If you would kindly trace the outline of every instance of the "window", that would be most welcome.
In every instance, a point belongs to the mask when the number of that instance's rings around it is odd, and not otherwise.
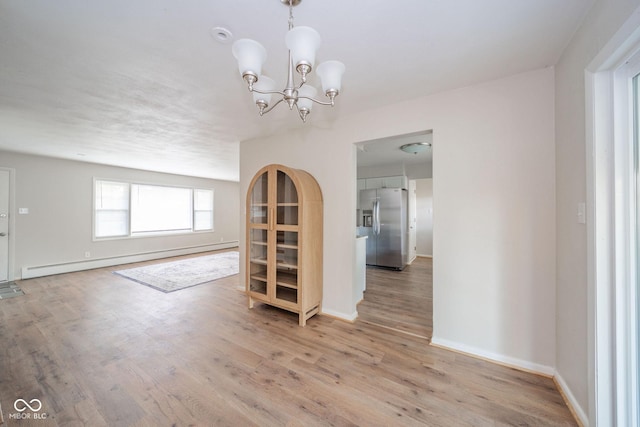
[[[166,187],[131,184],[131,235],[155,232],[191,231],[192,225],[192,190],[187,188]]]
[[[127,236],[129,233],[129,185],[125,183],[104,181],[96,181],[95,190],[95,237],[114,237]]]
[[[95,238],[129,237],[163,233],[206,231],[213,231],[213,190],[106,181],[95,180]]]
[[[194,231],[209,230],[213,230],[213,191],[209,190],[195,189],[193,200],[194,200],[193,217]]]

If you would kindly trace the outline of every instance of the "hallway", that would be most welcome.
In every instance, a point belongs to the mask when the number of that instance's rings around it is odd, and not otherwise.
[[[433,293],[432,258],[418,257],[402,271],[397,271],[374,267],[367,267],[366,288],[364,299],[358,305],[358,320],[411,334],[423,338],[431,339],[433,327],[432,323],[433,313]]]

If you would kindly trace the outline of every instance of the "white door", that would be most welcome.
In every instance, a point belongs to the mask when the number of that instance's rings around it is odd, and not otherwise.
[[[408,231],[409,235],[408,242],[409,247],[408,250],[408,259],[411,263],[416,257],[417,235],[417,219],[416,196],[416,180],[409,180],[408,201]]]
[[[9,253],[9,187],[9,181],[10,173],[6,170],[0,170],[0,282],[4,282],[8,281]]]

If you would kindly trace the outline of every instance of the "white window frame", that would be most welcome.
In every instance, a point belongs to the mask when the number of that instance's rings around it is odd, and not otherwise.
[[[181,186],[151,183],[145,182],[138,182],[119,180],[98,178],[94,178],[93,183],[93,208],[92,212],[93,232],[93,241],[113,240],[122,239],[131,239],[155,236],[161,236],[181,234],[207,233],[211,233],[215,231],[215,194],[214,189],[210,188]],[[132,185],[159,187],[164,187],[186,189],[190,190],[191,194],[191,219],[190,229],[173,230],[163,231],[137,232],[132,232],[132,222],[131,218],[132,212]],[[96,218],[97,209],[96,202],[96,190],[98,182],[107,182],[127,185],[128,187],[127,234],[122,235],[104,236],[96,236],[97,219]],[[195,217],[196,213],[194,200],[196,191],[206,191],[211,193],[212,208],[211,211],[211,228],[203,229],[195,229]]]
[[[130,213],[130,200],[131,196],[130,191],[130,185],[125,182],[115,180],[99,179],[94,179],[93,184],[93,209],[92,213],[93,229],[93,239],[97,240],[119,238],[128,238],[131,232]],[[116,235],[102,236],[97,236],[97,232],[98,222],[97,218],[99,209],[97,202],[97,188],[99,183],[105,183],[121,185],[127,187],[127,203],[126,214],[127,220],[126,229],[126,233]]]
[[[192,218],[193,230],[194,232],[207,231],[213,231],[215,227],[214,221],[215,219],[214,213],[215,203],[215,193],[213,189],[193,188],[192,197]],[[203,191],[210,192],[211,196],[211,210],[197,209],[196,202],[196,192]],[[210,216],[211,228],[206,228],[201,229],[196,227],[196,212],[210,212]]]
[[[638,411],[638,320],[640,316],[636,291],[638,282],[637,241],[638,232],[635,218],[636,198],[633,134],[633,106],[631,78],[639,72],[640,44],[640,18],[636,12],[622,27],[585,71],[586,95],[587,191],[588,217],[587,230],[589,365],[589,425],[638,425],[640,418]]]

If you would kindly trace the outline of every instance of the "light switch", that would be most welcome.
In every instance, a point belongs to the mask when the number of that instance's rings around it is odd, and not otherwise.
[[[19,208],[18,211],[19,214],[27,214],[29,213],[29,209],[27,208]]]
[[[581,224],[586,224],[586,206],[584,202],[580,202],[582,203],[578,203],[577,211],[578,223]]]

